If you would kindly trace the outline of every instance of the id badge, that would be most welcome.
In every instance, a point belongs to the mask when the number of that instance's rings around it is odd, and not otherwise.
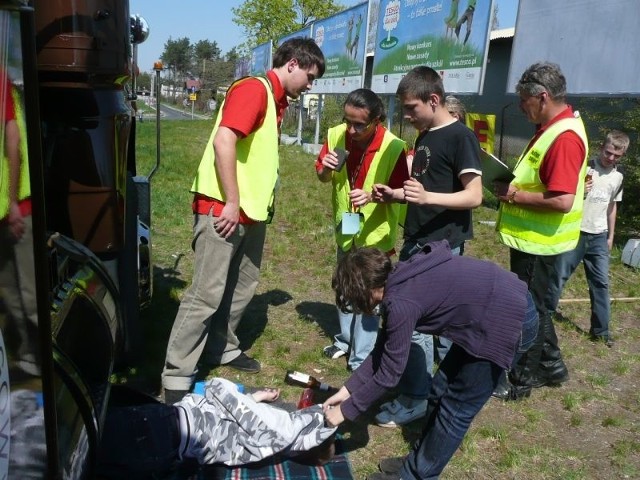
[[[360,213],[350,213],[346,212],[342,214],[342,234],[347,235],[353,235],[357,234],[360,230]]]

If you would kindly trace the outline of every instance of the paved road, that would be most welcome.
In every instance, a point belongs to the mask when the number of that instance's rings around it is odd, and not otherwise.
[[[162,120],[188,120],[192,119],[191,110],[189,109],[185,111],[176,107],[160,104],[161,116]],[[156,119],[156,114],[155,109],[151,111],[144,114],[143,120],[152,120],[152,121]],[[200,115],[194,112],[193,119],[209,119],[212,117],[208,116]]]

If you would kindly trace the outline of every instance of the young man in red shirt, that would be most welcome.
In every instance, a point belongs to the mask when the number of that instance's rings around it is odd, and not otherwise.
[[[267,224],[271,217],[278,170],[278,149],[279,127],[288,103],[287,97],[295,98],[310,89],[314,81],[323,75],[325,67],[323,53],[312,39],[297,37],[283,43],[274,53],[273,68],[263,77],[251,77],[239,80],[230,87],[217,119],[193,184],[194,237],[193,242],[195,270],[192,283],[183,298],[170,335],[162,378],[165,402],[176,403],[191,389],[200,357],[208,365],[225,365],[245,372],[258,373],[261,364],[240,350],[236,331],[241,318],[257,287]]]

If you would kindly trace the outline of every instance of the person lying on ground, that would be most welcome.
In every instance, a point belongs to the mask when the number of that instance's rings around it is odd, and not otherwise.
[[[276,455],[294,458],[302,463],[324,464],[332,458],[334,451],[333,439],[336,428],[325,426],[321,404],[290,412],[267,403],[279,398],[280,390],[267,388],[248,394],[240,393],[233,382],[220,378],[213,378],[205,383],[204,395],[188,394],[171,406],[161,402],[111,408],[108,413],[99,451],[99,472],[102,478],[123,478],[124,474],[150,475],[168,471],[185,462],[194,461],[200,465],[223,464],[227,466],[247,465]]]

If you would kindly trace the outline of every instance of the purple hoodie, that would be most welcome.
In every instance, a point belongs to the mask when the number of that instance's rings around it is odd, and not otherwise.
[[[373,352],[344,384],[352,396],[340,406],[345,419],[353,420],[363,413],[387,391],[397,385],[407,363],[413,331],[443,336],[460,346],[471,355],[491,361],[506,369],[511,365],[520,336],[527,303],[527,286],[512,273],[493,263],[469,257],[453,256],[446,241],[428,243],[424,250],[405,261],[397,263],[387,280],[382,304],[383,316],[383,329]]]

